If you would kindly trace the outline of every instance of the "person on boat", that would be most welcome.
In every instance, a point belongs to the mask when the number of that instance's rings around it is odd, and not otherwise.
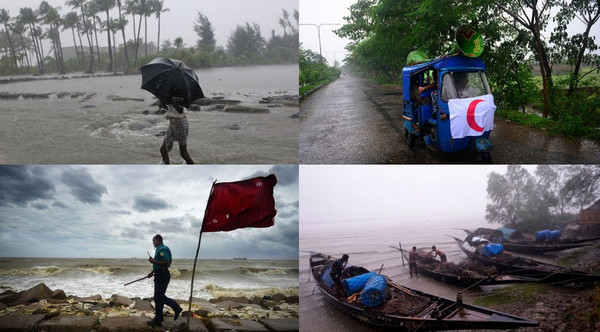
[[[154,258],[150,257],[148,260],[152,265],[152,271],[148,274],[148,278],[154,276],[154,290],[155,312],[155,318],[147,322],[148,325],[153,326],[161,326],[163,319],[163,308],[165,304],[171,307],[174,311],[175,315],[174,319],[176,321],[182,311],[182,309],[176,302],[165,295],[170,279],[170,275],[169,268],[172,262],[172,257],[170,249],[163,243],[163,239],[161,235],[157,234],[152,239],[153,244],[156,249]]]
[[[410,276],[412,279],[413,271],[417,277],[418,275],[417,267],[416,263],[418,255],[417,250],[416,252],[417,249],[414,245],[412,248],[412,251],[409,252],[409,259],[408,257],[409,265],[409,270]]]
[[[349,257],[347,254],[343,254],[342,258],[338,259],[334,262],[330,272],[330,276],[334,282],[338,287],[341,286],[341,276],[342,272],[344,269]]]
[[[442,251],[436,248],[435,244],[433,247],[432,245],[432,251],[428,254],[430,257],[434,257],[438,256],[440,257],[440,261],[443,263],[447,262],[447,258],[445,253]]]

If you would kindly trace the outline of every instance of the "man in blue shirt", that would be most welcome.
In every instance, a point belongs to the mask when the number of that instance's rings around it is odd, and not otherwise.
[[[168,269],[172,262],[172,257],[170,249],[165,245],[163,243],[163,239],[161,235],[155,235],[152,240],[153,244],[156,249],[154,258],[149,258],[148,260],[152,265],[152,271],[148,275],[149,278],[155,276],[154,283],[155,319],[147,322],[150,326],[161,326],[163,319],[163,308],[165,304],[171,307],[174,311],[175,315],[174,320],[177,319],[182,311],[182,309],[176,302],[165,295],[170,279],[170,274]]]

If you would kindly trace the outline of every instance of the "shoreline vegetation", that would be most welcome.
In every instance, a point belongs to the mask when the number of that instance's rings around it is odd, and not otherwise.
[[[189,23],[188,29],[194,31],[197,37],[195,41],[185,40],[179,36],[173,40],[161,38],[161,14],[169,11],[168,5],[175,5],[171,0],[136,1],[97,3],[90,1],[67,1],[66,7],[53,7],[45,1],[39,1],[38,8],[23,7],[16,13],[0,8],[0,21],[5,29],[0,37],[0,44],[4,46],[0,51],[0,76],[7,75],[32,74],[42,75],[49,73],[66,74],[72,72],[99,73],[132,72],[159,56],[174,58],[193,68],[204,68],[297,63],[299,42],[298,37],[299,11],[281,8],[281,17],[273,17],[282,29],[271,30],[268,35],[263,32],[260,25],[254,22],[231,22],[231,31],[224,45],[217,45],[214,26],[208,17],[201,12],[201,8],[191,10],[197,12],[196,19]],[[149,18],[158,20],[158,31],[149,31],[146,24],[142,27],[142,21],[146,22]],[[163,18],[162,27],[169,26],[172,22]],[[52,52],[43,52],[48,43]],[[99,46],[99,39],[105,42],[107,46]],[[129,31],[133,26],[133,36]]]
[[[20,293],[9,290],[0,293],[0,330],[30,331],[50,329],[54,331],[72,331],[74,327],[94,329],[101,331],[123,330],[132,331],[150,331],[146,322],[154,317],[153,298],[130,298],[114,293],[108,300],[99,295],[85,297],[67,296],[63,290],[52,290],[42,283]],[[252,327],[257,331],[283,331],[298,330],[298,317],[299,307],[298,295],[286,296],[279,293],[268,296],[248,298],[242,297],[221,297],[208,300],[193,297],[191,313],[188,300],[174,300],[183,307],[182,317],[173,322],[174,312],[167,306],[168,311],[165,315],[162,332],[165,328],[174,331],[187,329],[182,325],[190,315],[190,331],[230,331]]]

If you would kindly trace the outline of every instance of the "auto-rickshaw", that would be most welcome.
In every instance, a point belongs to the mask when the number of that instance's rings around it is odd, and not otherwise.
[[[493,128],[494,114],[496,107],[485,74],[485,65],[479,57],[483,50],[483,38],[469,26],[461,26],[455,34],[459,52],[432,60],[425,60],[422,53],[412,51],[407,62],[412,65],[403,68],[402,72],[404,109],[403,113],[405,136],[410,148],[414,147],[417,139],[422,138],[428,148],[448,152],[471,150],[479,154],[481,162],[491,163],[490,150],[492,146],[488,139]]]

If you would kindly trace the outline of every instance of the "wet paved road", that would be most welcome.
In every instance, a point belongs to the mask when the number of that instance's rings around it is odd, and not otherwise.
[[[426,149],[424,142],[418,141],[413,149],[408,148],[403,137],[402,98],[400,91],[382,87],[369,80],[345,74],[335,81],[319,90],[304,101],[300,108],[300,129],[299,156],[301,164],[349,164],[456,163],[477,163],[477,156],[468,151],[450,154]],[[586,140],[550,136],[542,132],[513,124],[497,117],[489,140],[494,146],[492,153],[492,159],[495,164],[577,164],[600,163],[600,145]]]

